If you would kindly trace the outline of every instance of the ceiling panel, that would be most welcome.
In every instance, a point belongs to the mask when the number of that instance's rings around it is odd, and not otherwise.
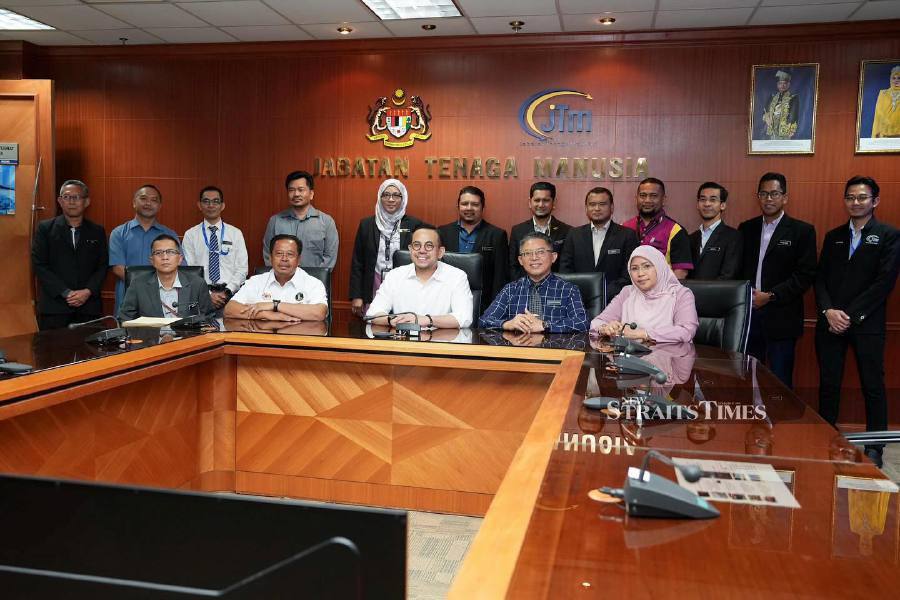
[[[232,0],[230,1],[193,2],[179,4],[180,7],[188,11],[212,25],[219,26],[279,25],[290,23],[286,19],[258,0]]]
[[[134,45],[157,44],[164,43],[164,41],[140,29],[131,28],[129,29],[93,30],[80,31],[78,35],[87,39],[98,45],[122,45],[121,37],[127,38],[125,45]]]
[[[629,11],[633,12],[644,11],[654,11],[656,7],[656,0],[559,0],[560,11],[564,14],[596,14],[613,11],[618,12]]]
[[[869,1],[864,5],[853,15],[852,20],[866,20],[889,19],[900,18],[900,1],[881,1],[875,2]]]
[[[789,24],[811,22],[828,22],[845,20],[859,5],[858,1],[850,3],[824,4],[797,6],[763,6],[758,9],[748,25],[760,25]]]
[[[452,18],[417,19],[407,20],[396,20],[384,21],[383,25],[395,35],[402,37],[432,37],[452,35],[473,35],[477,33],[467,18],[457,17]],[[436,25],[436,29],[427,32],[421,28],[426,24]]]
[[[27,16],[64,31],[128,28],[128,24],[112,17],[92,7],[84,5],[66,5],[64,6],[29,6],[17,7],[15,12]]]
[[[40,31],[2,32],[3,39],[10,39],[27,41],[39,45],[89,45],[91,42],[66,32],[60,31],[45,31]]]
[[[655,28],[660,29],[678,29],[696,27],[716,27],[739,26],[745,25],[755,9],[747,6],[747,8],[713,9],[697,10],[699,9],[676,11],[659,11],[656,17]]]
[[[337,23],[304,25],[303,29],[309,33],[317,39],[353,39],[376,38],[393,37],[392,33],[379,22],[354,22],[352,23]],[[338,33],[337,28],[343,25],[348,25],[353,28],[354,32],[346,36]]]
[[[257,26],[223,27],[222,29],[229,34],[242,41],[252,42],[257,41],[274,41],[307,40],[314,39],[310,35],[305,32],[295,25],[276,25],[272,26]]]
[[[654,12],[641,12],[615,13],[616,22],[610,26],[601,25],[597,22],[599,18],[609,15],[601,14],[563,15],[564,30],[571,32],[595,32],[600,33],[613,31],[651,29]]]
[[[130,3],[132,4],[104,4],[97,6],[99,10],[137,27],[202,27],[208,24],[193,16],[175,5],[158,3],[146,4]]]
[[[209,43],[232,42],[237,40],[223,31],[214,27],[194,28],[187,28],[151,28],[147,29],[148,32],[161,38],[170,43]]]
[[[461,8],[465,15],[469,17],[510,16],[551,15],[557,15],[555,0],[492,0],[488,1],[482,0],[456,0],[457,6]]]
[[[358,0],[265,0],[268,5],[295,23],[300,24],[321,24],[347,22],[362,22],[373,21],[378,18]]]
[[[524,17],[520,19],[513,17],[488,17],[472,18],[471,20],[476,30],[481,34],[509,34],[513,32],[509,23],[512,20],[521,20],[525,23],[520,33],[547,33],[560,32],[561,30],[559,17],[555,15],[551,16],[536,16]]]
[[[759,4],[759,0],[659,0],[659,11],[670,10],[695,9],[720,8],[736,8],[755,7]]]

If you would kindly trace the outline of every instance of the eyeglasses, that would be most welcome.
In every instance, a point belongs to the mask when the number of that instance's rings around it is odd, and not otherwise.
[[[219,198],[212,199],[208,198],[202,198],[200,201],[201,204],[209,206],[210,205],[220,205],[225,204],[223,200]]]
[[[847,195],[843,198],[846,202],[851,203],[855,202],[864,203],[874,197],[869,195],[863,194],[856,196],[851,195]]]
[[[402,200],[402,194],[398,192],[394,193],[390,192],[383,192],[380,196],[382,200],[386,200],[393,199]]]
[[[292,259],[298,257],[297,253],[290,251],[285,252],[277,252],[273,253],[273,257],[281,259],[282,258]]]
[[[630,266],[629,269],[630,273],[635,274],[643,272],[648,272],[655,269],[653,265],[649,263],[645,263],[643,264],[639,264]]]
[[[536,258],[541,259],[550,254],[552,252],[547,249],[538,249],[536,250],[532,250],[526,251],[519,253],[519,256],[527,259]]]
[[[785,194],[781,191],[776,190],[768,192],[764,191],[759,191],[757,194],[758,199],[763,200],[770,198],[774,200],[778,200],[782,198]]]
[[[411,243],[410,246],[414,251],[419,251],[423,248],[429,252],[433,251],[435,248],[435,244],[429,241],[424,243],[424,244],[420,242],[416,241]]]
[[[81,200],[81,196],[79,195],[67,195],[69,194],[65,195],[59,196],[60,199],[67,202],[73,202]]]
[[[161,250],[152,250],[151,255],[155,257],[170,256],[176,256],[182,253],[177,249],[165,249]]]

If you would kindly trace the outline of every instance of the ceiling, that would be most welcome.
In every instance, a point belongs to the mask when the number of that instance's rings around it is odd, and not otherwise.
[[[91,45],[126,44],[203,43],[376,38],[511,34],[510,20],[524,20],[523,33],[543,33],[669,29],[811,23],[900,18],[900,0],[454,0],[464,17],[422,20],[381,21],[359,0],[0,0],[0,6],[55,27],[57,31],[0,31],[0,39],[23,40],[42,45]],[[596,20],[603,16],[615,16],[616,24],[601,27]],[[339,35],[336,28],[347,23],[355,30],[348,36]],[[429,32],[420,27],[427,22],[438,26]]]

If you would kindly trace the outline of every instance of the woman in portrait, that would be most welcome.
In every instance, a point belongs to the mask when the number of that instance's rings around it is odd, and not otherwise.
[[[890,83],[889,88],[880,91],[876,103],[872,131],[872,138],[889,138],[900,137],[900,64],[893,67],[890,73]]]

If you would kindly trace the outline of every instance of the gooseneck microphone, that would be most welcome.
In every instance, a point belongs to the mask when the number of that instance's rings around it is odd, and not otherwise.
[[[83,322],[75,323],[70,323],[68,326],[69,329],[73,329],[79,327],[91,324],[100,322],[107,319],[111,319],[115,320],[117,327],[120,323],[119,319],[113,315],[107,315],[102,317]]]
[[[170,324],[170,327],[174,330],[198,330],[203,326],[205,321],[199,313],[199,302],[193,302],[188,305],[188,315]],[[177,309],[179,305],[177,301],[172,303],[172,307]],[[190,314],[196,311],[197,314]]]

